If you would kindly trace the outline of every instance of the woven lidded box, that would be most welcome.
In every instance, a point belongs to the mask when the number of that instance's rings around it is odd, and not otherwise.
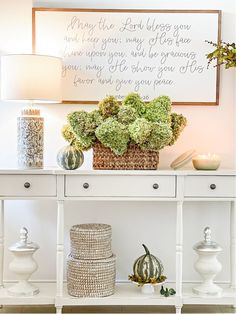
[[[112,256],[111,244],[111,240],[112,230],[110,225],[104,224],[81,224],[77,225],[73,225],[70,231],[71,249],[71,255],[73,258],[84,259],[100,259],[107,258]]]
[[[113,294],[115,290],[116,264],[116,259],[115,255],[105,259],[93,260],[76,259],[69,255],[67,262],[67,286],[69,295],[76,297],[105,297]]]

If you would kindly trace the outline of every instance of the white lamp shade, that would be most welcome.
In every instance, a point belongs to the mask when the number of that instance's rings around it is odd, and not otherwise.
[[[16,100],[20,101],[29,100],[44,103],[60,103],[62,100],[61,76],[62,70],[62,61],[60,58],[56,57],[40,55],[31,55],[24,54],[20,55],[7,55],[1,57],[1,98],[4,100]]]

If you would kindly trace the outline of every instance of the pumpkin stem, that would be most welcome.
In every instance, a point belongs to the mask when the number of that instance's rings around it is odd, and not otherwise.
[[[150,253],[147,247],[143,244],[142,245],[144,248],[147,255],[150,255]]]

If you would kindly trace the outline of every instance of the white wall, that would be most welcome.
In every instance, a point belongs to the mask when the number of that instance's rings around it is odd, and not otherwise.
[[[75,202],[66,204],[67,209],[66,220],[66,251],[69,252],[68,230],[73,223],[98,222],[110,223],[113,228],[113,249],[118,258],[118,279],[126,279],[132,268],[133,261],[142,251],[141,244],[146,243],[153,252],[163,260],[168,278],[174,281],[175,231],[175,208],[173,203],[162,203],[158,204],[141,202],[131,203],[110,203]],[[235,166],[235,114],[234,91],[234,70],[222,70],[220,96],[220,105],[216,107],[178,107],[173,110],[183,113],[188,119],[188,126],[175,146],[162,151],[160,157],[160,167],[165,168],[179,154],[186,150],[194,148],[201,152],[218,152],[222,157],[222,167],[231,168]],[[36,254],[40,267],[34,278],[53,280],[55,276],[55,239],[56,205],[53,201],[30,202],[22,201],[6,202],[6,246],[16,241],[20,227],[24,225],[30,229],[32,239],[40,244],[41,249]],[[191,246],[202,237],[202,230],[207,225],[212,226],[214,239],[221,244],[224,250],[221,256],[224,270],[217,278],[222,281],[229,280],[229,235],[228,231],[229,213],[228,204],[224,203],[189,203],[185,205],[184,254],[185,263],[184,268],[184,280],[195,280],[199,278],[195,273],[192,266],[195,256]],[[92,0],[64,1],[36,1],[33,6],[59,7],[140,8],[203,9],[223,9],[222,36],[224,40],[231,41],[235,40],[236,33],[234,28],[235,12],[235,1],[231,0],[164,0],[160,1],[150,0],[120,0],[118,5],[113,1],[100,1]],[[31,12],[32,4],[31,0],[0,0],[0,54],[31,52]],[[66,113],[79,108],[86,108],[90,110],[93,106],[65,105],[52,105],[41,107],[46,120],[45,133],[45,166],[56,166],[55,158],[58,149],[65,144],[60,134],[61,126],[66,122]],[[0,156],[0,168],[7,167],[16,167],[16,117],[21,106],[17,104],[0,102],[0,145],[2,149]],[[91,168],[91,153],[87,153],[83,168]],[[6,269],[5,274],[7,279],[13,279],[12,274]],[[6,251],[6,266],[12,256]]]

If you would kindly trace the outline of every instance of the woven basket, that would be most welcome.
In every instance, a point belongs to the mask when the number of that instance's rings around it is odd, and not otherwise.
[[[111,226],[106,224],[78,224],[80,225],[75,225],[70,229],[71,251],[71,255],[73,258],[86,259],[100,259],[107,258],[112,256],[111,243],[111,237],[112,233]]]
[[[96,142],[93,146],[93,168],[99,170],[155,170],[158,168],[159,158],[159,154],[160,153],[146,150],[142,150],[138,145],[134,144],[130,144],[128,149],[126,153],[121,156],[115,155],[111,150],[100,143]]]
[[[103,297],[108,296],[114,294],[115,288],[116,266],[116,259],[115,255],[107,259],[93,260],[74,259],[70,254],[67,261],[67,286],[69,295],[76,297]]]

